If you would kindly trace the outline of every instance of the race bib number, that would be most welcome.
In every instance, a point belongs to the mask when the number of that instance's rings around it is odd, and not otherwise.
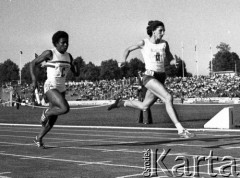
[[[148,70],[147,70],[143,73],[146,75],[153,76],[154,75],[154,71]]]
[[[156,61],[159,62],[163,62],[164,60],[164,54],[161,52],[162,53],[158,52],[155,54]]]
[[[67,74],[67,69],[66,71],[67,67],[63,66],[59,66],[55,69],[57,70],[57,75],[55,76],[60,77],[65,77]]]

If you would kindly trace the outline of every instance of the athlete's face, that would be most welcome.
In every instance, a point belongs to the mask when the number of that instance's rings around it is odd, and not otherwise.
[[[164,37],[165,31],[165,30],[163,26],[161,26],[157,27],[153,32],[153,36],[154,35],[156,39],[162,39],[163,35]]]
[[[58,42],[56,44],[56,48],[59,52],[63,54],[64,53],[67,51],[69,43],[68,40],[68,38],[60,38]]]

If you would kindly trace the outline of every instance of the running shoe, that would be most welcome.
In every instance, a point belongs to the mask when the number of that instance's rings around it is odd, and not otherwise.
[[[179,138],[191,138],[197,136],[193,133],[190,133],[188,130],[184,129],[183,132],[177,134],[181,137]]]
[[[41,123],[43,127],[45,127],[48,121],[48,117],[44,114],[46,113],[48,109],[44,110],[41,117],[40,122]]]
[[[115,102],[111,105],[108,107],[108,109],[109,111],[113,109],[118,108],[123,104],[121,98],[117,98]]]
[[[33,140],[37,147],[44,149],[45,147],[42,141],[37,138],[37,135],[34,140]]]

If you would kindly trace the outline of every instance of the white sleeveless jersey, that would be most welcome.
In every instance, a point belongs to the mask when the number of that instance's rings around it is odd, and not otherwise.
[[[52,60],[46,62],[45,67],[47,67],[47,79],[45,83],[45,88],[45,92],[47,92],[46,90],[53,89],[53,88],[57,89],[61,92],[63,92],[66,90],[65,83],[67,74],[70,69],[71,65],[70,66],[71,61],[69,53],[65,52],[64,54],[59,53],[55,48],[51,50],[52,52]]]
[[[166,53],[165,51],[166,47],[166,43],[154,44],[149,41],[149,39],[144,39],[144,45],[141,50],[142,55],[145,63],[145,66],[146,70],[151,70],[157,72],[165,72],[164,62],[166,57]]]

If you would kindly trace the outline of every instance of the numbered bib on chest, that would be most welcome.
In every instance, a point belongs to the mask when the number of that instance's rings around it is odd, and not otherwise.
[[[60,65],[56,65],[55,68],[55,76],[58,77],[66,77],[67,74],[70,68],[70,65],[62,64],[58,64]]]
[[[165,54],[161,49],[159,52],[158,50],[155,54],[155,59],[157,63],[163,63],[165,58]]]

